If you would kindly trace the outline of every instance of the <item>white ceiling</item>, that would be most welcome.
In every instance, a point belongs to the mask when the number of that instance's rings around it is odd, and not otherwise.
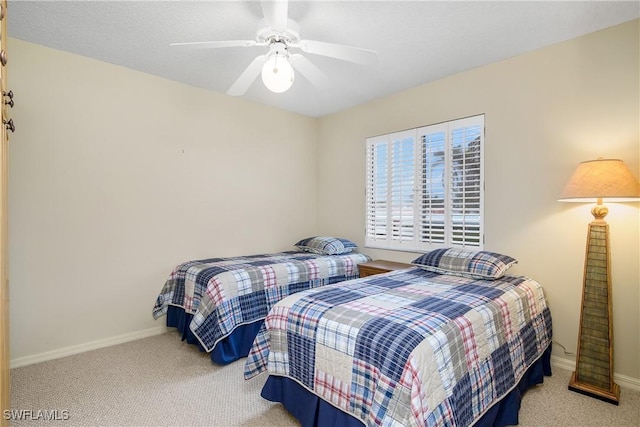
[[[290,91],[281,94],[269,93],[258,77],[243,98],[313,117],[319,117],[441,78],[640,17],[640,1],[447,1],[317,1],[291,1],[288,16],[299,24],[302,38],[373,49],[379,53],[379,63],[373,66],[365,66],[310,54],[304,54],[331,79],[332,86],[319,91],[298,74]],[[224,94],[255,56],[266,53],[267,47],[258,47],[193,50],[168,47],[174,42],[254,39],[258,21],[263,17],[260,2],[233,1],[51,1],[9,0],[8,36],[223,93]]]

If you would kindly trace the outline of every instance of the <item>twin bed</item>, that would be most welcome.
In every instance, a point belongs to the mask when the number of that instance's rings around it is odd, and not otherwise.
[[[516,260],[499,254],[441,248],[415,259],[416,267],[311,288],[301,292],[289,292],[271,305],[259,327],[245,363],[245,379],[269,373],[261,395],[270,401],[279,402],[305,426],[441,426],[500,426],[516,424],[521,394],[531,385],[541,383],[544,375],[549,375],[552,328],[551,318],[542,287],[530,278],[504,274]]]
[[[154,319],[166,315],[166,326],[177,328],[182,334],[182,339],[199,346],[201,350],[209,353],[213,363],[228,364],[247,355],[267,313],[274,304],[290,294],[359,277],[357,265],[371,260],[368,256],[354,252],[356,246],[350,240],[325,237],[314,237],[299,241],[294,245],[300,250],[269,254],[197,260],[183,263],[174,268],[157,298],[153,311]]]

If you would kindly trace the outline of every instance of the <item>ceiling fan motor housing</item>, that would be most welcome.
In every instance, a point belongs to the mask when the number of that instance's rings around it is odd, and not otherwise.
[[[261,19],[258,25],[258,29],[256,33],[256,41],[259,43],[265,43],[270,45],[272,41],[282,41],[287,45],[294,44],[300,41],[300,34],[299,25],[294,21],[289,18],[286,30],[282,31],[275,30],[268,26],[265,19]]]
[[[289,57],[288,45],[284,42],[274,40],[269,43],[269,52],[266,56],[271,57],[275,55],[279,55],[286,58],[290,58]]]

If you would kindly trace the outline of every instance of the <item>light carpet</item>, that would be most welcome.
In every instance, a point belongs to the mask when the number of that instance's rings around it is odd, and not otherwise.
[[[196,347],[182,342],[177,331],[165,334],[11,370],[11,399],[14,415],[13,426],[198,426],[298,426],[298,422],[281,407],[260,397],[260,391],[266,379],[266,374],[248,381],[243,380],[244,359],[223,367],[212,364],[207,355],[198,351]],[[520,419],[520,426],[640,426],[640,393],[623,388],[619,406],[568,391],[569,371],[554,368],[553,376],[545,378],[544,384],[530,389],[523,398]],[[59,420],[46,421],[42,418],[53,415]],[[21,415],[28,420],[16,420]]]

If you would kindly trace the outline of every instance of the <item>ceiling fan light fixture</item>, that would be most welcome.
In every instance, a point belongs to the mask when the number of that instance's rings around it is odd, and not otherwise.
[[[292,67],[286,56],[277,52],[272,54],[262,68],[262,73],[261,73],[263,82],[269,90],[275,93],[281,93],[287,91],[293,83],[294,79],[294,72]]]
[[[290,49],[298,49],[303,52],[366,65],[375,64],[378,60],[378,54],[372,50],[321,41],[300,39],[300,26],[288,17],[288,0],[264,0],[260,2],[264,18],[259,21],[255,40],[232,40],[172,43],[171,46],[187,47],[196,49],[211,48],[248,47],[254,46],[268,47],[268,53],[259,55],[254,58],[226,92],[230,96],[243,96],[252,85],[260,72],[265,86],[274,93],[286,92],[292,85],[295,77],[293,68],[314,86],[321,90],[331,86],[328,77],[301,53],[290,53]]]

